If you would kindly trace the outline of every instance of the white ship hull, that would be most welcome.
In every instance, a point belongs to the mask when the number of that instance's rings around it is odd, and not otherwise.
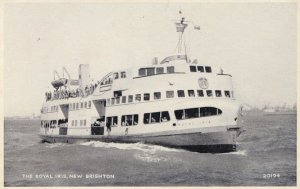
[[[200,129],[182,130],[178,132],[174,131],[153,133],[136,135],[125,135],[121,136],[107,135],[92,135],[88,136],[64,135],[40,135],[43,141],[43,142],[56,143],[78,143],[90,141],[112,142],[123,143],[136,143],[140,142],[148,144],[152,144],[175,148],[185,149],[190,151],[214,153],[220,153],[236,151],[236,138],[241,134],[241,128],[234,126],[236,127],[226,127],[226,130],[222,131],[210,132],[206,132]],[[220,130],[220,128],[216,128],[215,130]]]

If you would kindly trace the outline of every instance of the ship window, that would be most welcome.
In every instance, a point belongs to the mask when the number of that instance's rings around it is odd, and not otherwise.
[[[128,98],[128,103],[132,103],[133,101],[133,95],[129,95]]]
[[[118,79],[119,78],[119,74],[117,73],[118,72],[114,73],[114,79]]]
[[[120,98],[118,96],[116,99],[116,104],[120,104]]]
[[[165,122],[170,121],[169,111],[168,113],[168,111],[164,111],[163,113],[162,111],[161,118],[161,122]]]
[[[83,120],[83,125],[86,126],[86,120]]]
[[[167,68],[167,73],[174,73],[175,72],[174,67],[175,66],[170,66],[168,67]]]
[[[175,116],[177,120],[180,120],[185,118],[184,115],[184,111],[182,110],[175,110]]]
[[[81,119],[80,121],[80,126],[84,125],[83,124],[83,121]]]
[[[153,112],[155,113],[151,113],[151,123],[155,123],[160,122],[160,112]]]
[[[150,113],[145,113],[144,116],[144,122],[143,120],[144,124],[149,124],[150,122]]]
[[[178,97],[185,97],[184,90],[179,90],[177,91]]]
[[[209,66],[205,66],[205,70],[207,73],[211,73],[212,71],[211,67]]]
[[[166,98],[174,98],[174,91],[166,91]]]
[[[136,94],[135,99],[135,101],[140,102],[141,100],[141,94]]]
[[[204,95],[203,90],[197,90],[197,93],[198,97],[203,97]]]
[[[107,105],[110,105],[110,99],[107,99]]]
[[[208,97],[212,97],[213,95],[212,90],[206,90],[207,95]]]
[[[122,103],[126,103],[126,96],[122,96]]]
[[[150,99],[150,94],[148,93],[144,93],[144,101],[149,101]]]
[[[164,72],[164,68],[162,67],[157,67],[156,70],[156,74],[163,74]]]
[[[122,91],[114,91],[114,97],[118,97],[122,96]]]
[[[76,103],[76,109],[79,109],[79,103]]]
[[[200,117],[199,116],[199,108],[191,108],[189,109],[185,109],[185,119],[196,118]]]
[[[114,105],[115,103],[115,98],[112,98],[111,100],[111,104]]]
[[[121,72],[121,78],[126,78],[126,72]]]
[[[188,90],[188,93],[189,97],[195,97],[195,93],[194,90]]]
[[[204,72],[204,67],[202,66],[197,66],[198,72]]]
[[[109,126],[107,127],[112,126],[117,126],[118,124],[118,117],[117,116],[113,116],[111,117],[107,117],[106,122],[106,126]]]
[[[146,76],[146,69],[144,68],[140,68],[139,71],[139,76]]]
[[[222,95],[221,90],[215,90],[215,93],[216,97],[222,97]]]
[[[136,114],[132,115],[123,115],[121,118],[121,123],[122,121],[121,125],[124,126],[128,126],[137,125],[138,123],[138,115]]]
[[[87,102],[85,102],[84,105],[85,108],[87,108]]]
[[[89,101],[88,104],[88,108],[91,108],[91,101]]]
[[[225,91],[225,96],[229,98],[230,98],[230,92],[229,91]]]
[[[155,68],[147,68],[147,76],[151,76],[155,74]]]
[[[196,66],[190,66],[190,71],[192,72],[196,72]]]
[[[154,92],[154,99],[161,99],[161,92]]]
[[[200,117],[204,117],[209,116],[218,115],[218,109],[213,107],[204,107],[200,108]],[[221,111],[220,115],[222,113]]]

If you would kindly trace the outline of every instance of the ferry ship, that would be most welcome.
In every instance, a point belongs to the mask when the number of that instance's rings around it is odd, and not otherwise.
[[[236,140],[242,131],[242,127],[237,122],[240,109],[240,105],[235,98],[232,82],[232,76],[207,64],[199,63],[197,59],[192,60],[187,54],[185,49],[184,32],[190,23],[182,16],[175,24],[179,37],[177,53],[166,57],[159,61],[155,57],[151,64],[140,67],[117,69],[110,72],[97,82],[92,82],[89,72],[89,65],[85,64],[79,65],[79,79],[71,79],[68,71],[64,68],[67,77],[62,77],[55,71],[54,75],[59,77],[52,82],[53,90],[45,93],[46,99],[41,110],[41,117],[40,136],[44,142],[57,143],[57,142],[74,143],[86,141],[95,141],[125,143],[135,143],[139,142],[189,150],[193,151],[215,153],[230,152],[238,150]],[[200,29],[197,25],[193,29]]]

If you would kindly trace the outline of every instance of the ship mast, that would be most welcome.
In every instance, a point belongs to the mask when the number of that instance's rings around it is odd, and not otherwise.
[[[188,62],[187,54],[186,43],[185,39],[184,34],[185,29],[189,26],[188,25],[187,23],[191,21],[185,21],[185,17],[182,16],[182,12],[180,9],[179,13],[180,17],[180,20],[176,21],[175,24],[176,28],[176,32],[180,33],[179,34],[179,37],[177,45],[177,51],[180,55],[181,54],[183,50],[186,57],[186,61]],[[200,30],[200,27],[198,26],[194,26],[195,31],[196,30]]]

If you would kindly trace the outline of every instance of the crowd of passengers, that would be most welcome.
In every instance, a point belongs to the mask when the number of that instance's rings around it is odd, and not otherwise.
[[[95,89],[98,85],[96,82],[95,84],[91,84],[90,86],[87,85],[84,90],[83,90],[79,88],[70,90],[66,89],[62,89],[60,88],[52,92],[47,92],[45,93],[46,101],[52,100],[63,99],[74,98],[78,97],[82,97],[87,96],[93,94],[93,93]]]

